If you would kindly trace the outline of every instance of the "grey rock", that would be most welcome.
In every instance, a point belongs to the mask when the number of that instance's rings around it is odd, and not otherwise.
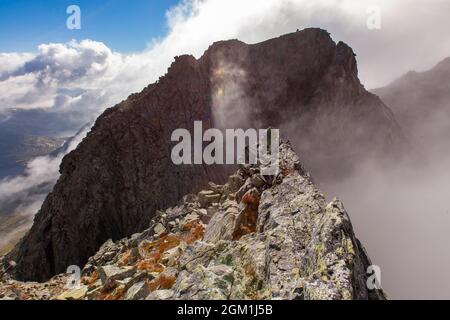
[[[129,288],[124,298],[124,300],[142,300],[146,298],[150,293],[150,292],[149,288],[146,282],[142,281],[133,285],[131,288]]]
[[[226,211],[224,212],[219,212],[215,214],[209,223],[206,228],[205,233],[203,240],[206,242],[216,243],[220,240],[232,240],[234,230],[234,226],[237,215],[230,211]]]
[[[167,230],[165,226],[160,223],[158,223],[154,228],[155,235],[159,236],[162,235],[162,234],[167,232]]]
[[[221,197],[221,195],[214,192],[215,191],[209,190],[205,190],[207,191],[201,191],[198,195],[198,199],[200,204],[202,208],[206,208],[210,206],[215,203],[217,203],[220,201]]]
[[[339,199],[327,204],[323,195],[316,188],[299,164],[298,158],[289,144],[283,143],[280,148],[280,164],[282,172],[288,172],[279,181],[261,194],[255,233],[248,234],[234,242],[229,236],[239,223],[239,215],[233,220],[223,211],[219,211],[208,224],[203,242],[197,242],[186,250],[180,258],[182,270],[173,289],[176,299],[384,299],[384,294],[380,291],[371,292],[365,285],[366,279],[365,269],[371,263],[355,236],[347,213]],[[258,190],[254,188],[245,192],[258,194]],[[236,208],[230,203],[226,203],[227,210]]]
[[[134,267],[119,267],[112,265],[108,265],[100,267],[97,270],[101,279],[104,284],[108,281],[122,280],[131,276],[137,271]]]
[[[225,186],[214,184],[216,183],[210,182],[208,184],[209,189],[215,193],[216,194],[221,194],[223,193],[225,188],[223,187]]]
[[[237,174],[231,175],[228,180],[228,190],[226,190],[230,193],[234,193],[238,191],[242,186],[245,182],[245,178],[244,180],[241,176],[242,175]]]
[[[169,300],[173,297],[173,293],[174,294],[172,290],[157,290],[151,293],[150,293],[146,299],[147,300]]]
[[[246,193],[254,187],[252,183],[250,178],[248,179],[247,179],[242,187],[236,192],[236,196],[235,198],[238,203],[240,203],[242,198],[244,195]]]
[[[59,296],[58,297],[57,299],[60,300],[80,300],[84,298],[88,292],[88,287],[86,286],[82,286],[75,288],[65,292]]]
[[[259,188],[265,185],[266,183],[265,181],[260,175],[256,174],[252,176],[250,181],[252,185],[258,188]]]

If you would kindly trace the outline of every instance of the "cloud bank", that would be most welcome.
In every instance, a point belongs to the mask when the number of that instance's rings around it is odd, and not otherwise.
[[[0,180],[0,203],[4,203],[21,196],[25,199],[28,194],[23,195],[22,193],[27,190],[35,190],[46,184],[54,184],[59,175],[59,166],[62,159],[65,155],[75,149],[86,135],[89,129],[87,126],[86,128],[79,133],[73,138],[68,143],[56,156],[50,156],[38,157],[29,162],[26,167],[24,174],[14,177],[10,177]]]
[[[4,246],[9,245],[11,242],[31,227],[33,217],[39,210],[47,194],[56,182],[59,176],[59,166],[63,157],[68,153],[76,148],[77,146],[86,135],[91,127],[86,127],[63,146],[57,155],[51,156],[38,157],[28,163],[24,173],[14,177],[5,178],[0,181],[0,223],[7,223],[5,225],[0,224],[0,253]],[[13,228],[7,226],[8,221],[14,221]]]
[[[425,70],[450,54],[450,21],[448,17],[450,2],[446,0],[302,0],[185,0],[167,12],[168,33],[162,38],[150,40],[147,50],[133,54],[124,54],[112,50],[103,43],[91,40],[71,41],[67,43],[42,44],[35,53],[0,53],[0,113],[8,108],[46,108],[78,119],[80,126],[95,119],[105,108],[110,107],[124,99],[131,93],[139,91],[165,73],[174,56],[187,53],[199,57],[213,41],[237,38],[250,44],[306,27],[320,27],[328,30],[336,41],[344,40],[357,52],[361,81],[369,88],[381,87],[410,70]],[[389,280],[401,275],[402,259],[397,253],[405,248],[404,241],[399,236],[386,242],[386,251],[382,252],[379,239],[383,237],[382,230],[387,228],[392,231],[391,223],[402,224],[405,220],[407,230],[418,230],[423,227],[416,224],[427,222],[414,216],[401,219],[403,202],[408,200],[408,196],[400,191],[395,199],[383,200],[384,193],[376,197],[378,191],[386,186],[386,181],[373,178],[367,189],[372,192],[361,195],[368,197],[364,201],[352,203],[351,192],[365,183],[358,178],[352,178],[343,197],[349,199],[351,216],[355,219],[358,230],[368,235],[362,239],[380,260],[396,262],[390,264],[385,284],[389,292]],[[17,195],[27,194],[30,189],[46,183],[51,184],[57,179],[61,155],[54,158],[45,157],[36,159],[29,164],[24,175],[0,181],[0,202],[9,201]],[[392,219],[384,215],[376,221],[365,214],[358,215],[364,208],[363,203],[373,206],[376,215],[385,209],[381,201],[391,201]],[[381,30],[369,30],[365,24],[369,16],[367,8],[374,5],[379,6],[381,13]],[[393,281],[395,297],[401,297],[402,283]],[[372,224],[378,226],[381,231],[375,236],[370,232]],[[416,290],[425,285],[422,280],[407,290]],[[37,210],[36,202],[32,201],[29,207],[31,213]],[[447,185],[440,179],[437,188],[443,188]],[[400,245],[393,248],[392,243]]]

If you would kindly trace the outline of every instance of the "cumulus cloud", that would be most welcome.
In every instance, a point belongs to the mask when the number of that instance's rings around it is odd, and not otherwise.
[[[450,22],[446,14],[450,9],[450,3],[445,0],[432,0],[428,1],[410,0],[271,0],[264,1],[252,0],[241,1],[235,0],[224,1],[218,0],[202,1],[190,0],[182,3],[167,13],[170,32],[164,39],[151,45],[149,56],[158,55],[163,52],[171,56],[182,53],[191,53],[198,57],[212,41],[234,38],[250,43],[258,42],[306,27],[320,27],[328,30],[336,41],[346,41],[358,55],[360,75],[364,84],[370,89],[386,84],[407,71],[427,69],[445,57],[450,56],[450,37],[448,33]],[[368,9],[374,6],[379,6],[381,14],[381,30],[370,30],[367,26],[367,21],[371,14]]]
[[[2,56],[0,60],[18,60],[22,59],[21,64],[15,63],[16,68],[0,69],[0,105],[4,107],[25,108],[51,108],[63,111],[81,111],[87,114],[93,110],[99,111],[107,106],[99,106],[100,104],[111,102],[118,98],[113,91],[108,92],[109,99],[105,99],[104,88],[115,78],[127,61],[127,57],[112,51],[102,43],[89,40],[84,40],[79,42],[73,41],[66,44],[44,44],[39,46],[37,55],[26,55],[26,60],[22,55],[14,54]],[[94,102],[92,96],[97,96]]]

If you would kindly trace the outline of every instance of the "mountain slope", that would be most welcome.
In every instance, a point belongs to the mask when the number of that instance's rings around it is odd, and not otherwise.
[[[244,165],[222,185],[210,184],[209,189],[184,197],[181,205],[156,214],[149,230],[117,242],[107,241],[82,270],[81,284],[71,289],[63,289],[68,275],[59,275],[44,286],[35,284],[20,283],[5,276],[0,282],[0,296],[12,299],[103,299],[107,300],[176,299],[190,300],[263,299],[306,300],[329,299],[384,299],[383,290],[368,290],[366,271],[370,261],[360,243],[356,238],[349,218],[341,202],[336,199],[327,204],[323,195],[316,189],[289,143],[282,143],[280,147],[280,174],[275,177],[262,176],[258,165]]]
[[[282,136],[290,138],[314,176],[320,179],[345,174],[355,163],[374,153],[384,153],[403,145],[402,134],[389,109],[374,95],[367,92],[358,80],[355,56],[351,49],[343,43],[335,44],[327,32],[319,29],[308,29],[257,44],[251,45],[235,40],[214,43],[199,60],[191,56],[178,56],[164,77],[101,115],[92,130],[78,148],[64,158],[61,167],[61,177],[36,217],[33,227],[8,258],[17,262],[14,274],[20,279],[44,280],[64,271],[68,265],[83,265],[108,238],[116,240],[146,228],[157,210],[175,205],[185,194],[199,191],[208,181],[221,182],[229,168],[216,166],[175,166],[170,159],[171,146],[170,137],[174,129],[186,128],[192,132],[194,120],[203,121],[203,127],[233,128],[237,127],[280,128]]]

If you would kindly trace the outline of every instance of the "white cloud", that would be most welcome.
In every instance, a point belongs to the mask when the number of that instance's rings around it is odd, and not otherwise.
[[[21,108],[54,107],[65,110],[86,111],[87,118],[93,119],[103,110],[127,97],[130,93],[138,91],[162,75],[176,55],[188,53],[199,57],[212,42],[225,39],[238,38],[246,42],[253,43],[309,26],[321,27],[330,31],[336,40],[344,40],[353,47],[358,55],[361,79],[370,88],[383,85],[411,69],[426,69],[446,56],[450,56],[450,20],[445,16],[450,9],[450,2],[443,0],[430,0],[425,2],[418,0],[264,0],[185,0],[167,12],[168,33],[164,38],[151,40],[148,49],[141,53],[126,55],[113,51],[102,43],[90,40],[74,41],[64,44],[42,44],[36,54],[22,53],[0,54],[0,108],[13,107]],[[367,7],[379,4],[382,14],[382,28],[378,31],[371,31],[366,28]]]
[[[102,88],[114,79],[127,59],[120,54],[113,52],[102,43],[89,40],[84,40],[80,42],[72,41],[66,44],[44,44],[39,46],[38,53],[32,56],[27,55],[27,60],[23,59],[20,66],[16,61],[16,69],[0,70],[0,102],[3,106],[19,108],[33,108],[68,107],[79,99],[83,99],[83,95],[93,91],[101,93]],[[9,55],[12,59],[18,60],[17,54]],[[99,106],[94,106],[99,110]]]
[[[386,84],[407,71],[415,69],[423,70],[431,67],[440,60],[450,55],[450,20],[446,18],[450,8],[450,2],[443,0],[395,0],[268,0],[264,1],[254,0],[211,0],[205,1],[194,0],[183,2],[168,13],[170,31],[167,37],[153,45],[147,55],[169,58],[180,53],[192,53],[198,58],[213,41],[236,38],[249,43],[258,42],[306,27],[320,27],[328,30],[336,41],[346,41],[358,55],[360,74],[362,81],[369,89]],[[375,5],[381,8],[381,30],[369,30],[366,23],[369,16],[367,9]],[[167,66],[167,61],[159,60],[162,66]]]

